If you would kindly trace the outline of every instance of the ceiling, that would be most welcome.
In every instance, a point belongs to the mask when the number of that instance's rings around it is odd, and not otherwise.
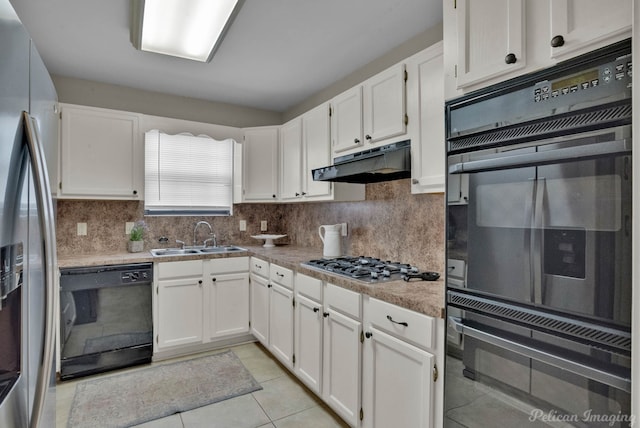
[[[202,63],[135,50],[130,41],[130,0],[10,0],[27,28],[51,74],[125,86],[140,89],[274,111],[283,112],[398,46],[442,21],[442,0],[246,0],[225,38],[210,63]]]

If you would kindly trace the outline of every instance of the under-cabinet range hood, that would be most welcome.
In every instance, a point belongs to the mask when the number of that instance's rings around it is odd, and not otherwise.
[[[391,144],[334,158],[334,164],[329,166],[312,170],[313,181],[345,182],[352,183],[374,183],[411,177],[410,146],[412,141],[406,140]]]

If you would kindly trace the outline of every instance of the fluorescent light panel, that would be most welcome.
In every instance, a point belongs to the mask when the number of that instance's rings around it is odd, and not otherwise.
[[[209,61],[215,48],[240,0],[145,0],[144,5],[140,49],[147,51],[189,59],[204,62]]]

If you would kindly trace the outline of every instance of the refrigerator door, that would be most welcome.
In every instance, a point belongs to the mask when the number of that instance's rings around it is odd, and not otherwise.
[[[29,80],[29,37],[15,14],[8,0],[0,0],[0,247],[19,243],[15,234],[17,205],[21,198],[17,193],[20,184],[18,179],[19,173],[17,164],[22,159],[22,112],[28,110]],[[8,394],[0,403],[0,427],[28,427],[29,411],[27,396],[27,379],[22,372],[19,378]],[[25,340],[21,339],[21,353],[23,360],[27,352]],[[24,307],[24,296],[20,305]],[[24,368],[24,359],[20,365]],[[23,318],[25,313],[21,310]]]

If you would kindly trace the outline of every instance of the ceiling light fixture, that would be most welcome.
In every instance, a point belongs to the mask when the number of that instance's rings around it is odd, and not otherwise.
[[[138,49],[203,62],[209,62],[239,10],[244,0],[132,0],[131,42]]]

